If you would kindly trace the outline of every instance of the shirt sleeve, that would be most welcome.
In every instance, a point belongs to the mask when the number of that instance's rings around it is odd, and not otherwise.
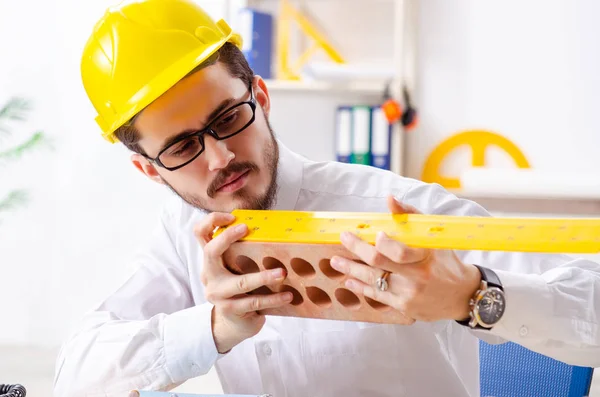
[[[150,246],[137,257],[136,269],[128,280],[93,311],[87,314],[59,352],[55,375],[54,392],[57,397],[86,396],[123,396],[133,389],[164,391],[172,389],[190,378],[206,374],[219,357],[212,334],[211,325],[212,306],[208,303],[194,304],[190,289],[188,273],[175,248],[164,215],[151,241]]]
[[[498,275],[503,285],[507,303],[502,319],[491,331],[471,331],[475,336],[492,343],[509,340],[531,350],[572,365],[600,367],[600,264],[588,259],[559,254],[488,251],[456,251],[463,263],[474,263],[493,269]],[[403,196],[403,201],[414,206],[424,213],[469,216],[491,216],[488,212],[475,202],[457,197],[436,184],[416,183]]]

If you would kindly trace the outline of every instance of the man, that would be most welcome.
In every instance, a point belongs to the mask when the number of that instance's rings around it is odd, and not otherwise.
[[[133,151],[132,162],[147,178],[170,187],[177,195],[166,207],[151,244],[139,259],[140,267],[129,280],[86,317],[61,350],[57,366],[55,388],[56,396],[126,396],[130,389],[167,390],[216,367],[225,393],[253,394],[270,393],[274,396],[477,396],[479,392],[478,337],[491,341],[511,340],[569,363],[592,366],[600,364],[600,337],[598,327],[600,300],[600,268],[596,263],[559,256],[524,254],[411,250],[382,235],[373,248],[353,235],[342,236],[343,244],[366,261],[367,266],[336,257],[331,266],[352,275],[347,287],[397,308],[407,317],[404,325],[378,324],[257,315],[257,310],[289,304],[292,297],[284,293],[256,297],[244,294],[260,287],[281,285],[287,275],[278,270],[239,276],[226,271],[221,255],[232,243],[248,233],[246,228],[230,228],[214,239],[211,231],[234,220],[229,212],[236,208],[291,210],[401,212],[488,216],[485,210],[473,202],[458,199],[444,189],[370,167],[329,162],[317,163],[296,155],[276,139],[268,123],[270,100],[266,83],[252,73],[239,50],[240,40],[223,21],[216,24],[191,0],[137,0],[110,9],[95,28],[85,48],[81,70],[87,93],[99,114],[97,119],[106,140],[123,143]],[[483,279],[500,288],[488,290],[501,304],[487,306],[488,315],[471,329],[469,303]]]

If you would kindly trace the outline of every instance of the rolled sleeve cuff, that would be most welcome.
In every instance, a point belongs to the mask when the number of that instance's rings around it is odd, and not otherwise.
[[[201,305],[192,307],[172,314],[165,318],[164,331],[164,345],[167,368],[175,383],[184,381],[207,373],[222,355],[218,353],[212,333],[211,316],[213,305],[206,303]]]
[[[552,317],[552,297],[547,283],[541,276],[533,274],[521,274],[495,270],[503,285],[506,301],[505,311],[500,321],[492,328],[491,333],[504,339],[519,343],[528,340],[543,339],[547,332],[547,319]]]

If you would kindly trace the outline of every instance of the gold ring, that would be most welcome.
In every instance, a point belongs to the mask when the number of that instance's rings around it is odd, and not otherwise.
[[[390,272],[386,271],[385,270],[381,277],[376,280],[376,285],[379,290],[383,292],[387,290],[389,286],[387,281],[388,275],[389,277]]]

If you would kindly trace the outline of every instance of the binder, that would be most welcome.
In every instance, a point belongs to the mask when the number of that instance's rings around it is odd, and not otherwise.
[[[273,18],[271,14],[263,12],[250,8],[240,8],[238,15],[238,27],[243,39],[242,51],[253,72],[265,79],[272,79],[273,28]]]
[[[370,146],[371,140],[371,106],[352,106],[352,147],[351,162],[357,164],[371,165],[371,160]]]
[[[391,160],[390,153],[392,133],[392,127],[388,122],[382,107],[380,106],[373,106],[372,111],[371,136],[372,136],[371,147],[371,165],[375,167],[387,170],[391,170]]]
[[[339,106],[336,111],[336,136],[335,141],[336,159],[338,162],[351,163],[352,145],[352,108],[349,106]]]

